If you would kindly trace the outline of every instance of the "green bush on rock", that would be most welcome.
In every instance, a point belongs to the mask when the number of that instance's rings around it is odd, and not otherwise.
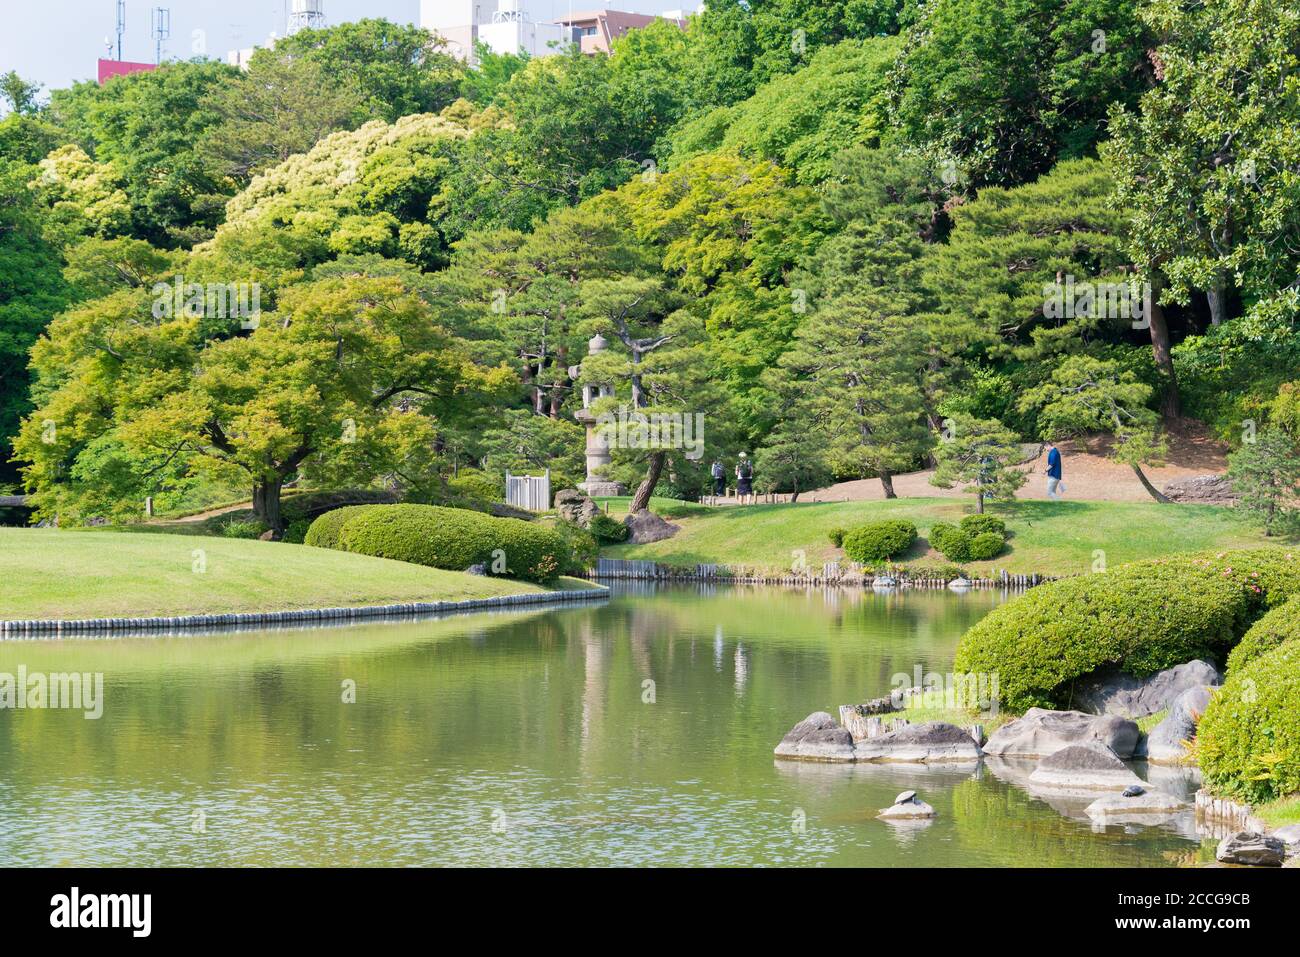
[[[958,672],[997,673],[1002,704],[1014,712],[1039,707],[1069,706],[1072,681],[1101,668],[1116,667],[1139,678],[1198,657],[1220,661],[1249,622],[1250,598],[1238,582],[1198,563],[1181,560],[1134,563],[1103,573],[1043,584],[994,610],[964,634],[959,646],[955,666]]]
[[[1272,609],[1252,625],[1228,657],[1227,665],[1229,673],[1234,673],[1256,659],[1289,641],[1300,640],[1300,597],[1295,597],[1285,604]]]
[[[854,528],[843,536],[843,547],[847,556],[854,561],[864,563],[885,561],[905,551],[917,539],[917,529],[912,522],[901,520],[887,520],[867,524]]]
[[[1255,803],[1265,802],[1300,790],[1300,642],[1291,641],[1269,651],[1231,673],[1223,687],[1213,696],[1197,730],[1196,754],[1209,791]]]

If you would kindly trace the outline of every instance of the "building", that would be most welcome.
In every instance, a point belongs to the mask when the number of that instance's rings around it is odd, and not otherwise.
[[[128,75],[137,72],[152,71],[157,68],[157,64],[99,58],[97,74],[99,84],[101,85],[114,76]]]
[[[569,15],[553,21],[549,19],[553,5],[549,0],[421,0],[419,25],[441,36],[447,43],[448,51],[464,60],[472,60],[475,43],[481,42],[496,53],[517,53],[522,50],[531,56],[546,56],[561,52],[570,44],[577,44],[584,53],[608,52],[613,41],[631,29],[647,25],[661,16],[605,10]],[[685,27],[685,14],[680,9],[661,15]]]

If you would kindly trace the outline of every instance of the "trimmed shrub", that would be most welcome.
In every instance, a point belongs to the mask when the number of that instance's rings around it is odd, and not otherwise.
[[[996,532],[988,531],[974,535],[970,540],[970,561],[982,561],[994,558],[1002,551],[1005,544],[1004,536]]]
[[[1004,520],[995,516],[984,514],[973,514],[963,517],[960,521],[960,529],[973,538],[983,534],[996,534],[1001,540],[1005,541],[1006,535],[1006,528]]]
[[[1002,704],[1016,713],[1032,707],[1069,706],[1073,681],[1101,668],[1116,667],[1138,678],[1199,657],[1220,661],[1249,622],[1250,600],[1238,583],[1190,561],[1155,561],[1125,565],[1105,573],[1046,583],[997,608],[965,633],[959,645],[955,665],[957,672],[997,673]]]
[[[1300,640],[1300,596],[1270,610],[1252,625],[1228,657],[1227,665],[1229,673],[1234,673],[1252,661],[1291,640]]]
[[[1252,620],[1266,610],[1283,604],[1293,597],[1300,595],[1300,549],[1287,549],[1279,547],[1262,547],[1194,556],[1190,561],[1226,579],[1238,582],[1250,599]]]
[[[504,501],[504,491],[500,481],[479,470],[468,469],[463,471],[456,477],[447,481],[451,500],[477,510],[486,510],[490,504]]]
[[[452,570],[462,570],[480,563],[491,573],[543,583],[552,582],[570,561],[569,548],[558,531],[519,519],[497,518],[474,511],[424,505],[405,504],[367,507],[365,511],[346,520],[337,537],[342,550]],[[498,556],[504,556],[505,568],[493,567]]]
[[[1222,688],[1214,696],[1197,729],[1196,752],[1207,786],[1212,792],[1256,803],[1266,802],[1300,790],[1300,642],[1291,641],[1268,651],[1230,675]]]
[[[335,549],[339,549],[339,534],[344,524],[351,518],[371,508],[380,507],[373,505],[353,505],[334,509],[321,514],[311,523],[303,539],[304,544],[312,546]]]
[[[866,524],[850,530],[843,537],[843,547],[848,557],[854,561],[864,563],[884,561],[905,551],[917,539],[917,530],[913,523],[902,520],[886,520]]]
[[[588,530],[599,542],[616,543],[625,541],[629,535],[630,529],[622,523],[602,512],[594,516],[589,524]]]
[[[564,540],[568,553],[561,573],[569,575],[582,575],[595,566],[599,555],[599,545],[596,538],[588,531],[573,523],[557,520],[553,528]]]
[[[945,558],[952,562],[963,563],[972,560],[971,543],[971,536],[956,526],[946,523],[936,523],[931,529],[929,535],[929,541]]]
[[[843,539],[847,533],[845,528],[840,527],[832,528],[828,533],[828,539],[834,547],[839,548],[843,547]]]

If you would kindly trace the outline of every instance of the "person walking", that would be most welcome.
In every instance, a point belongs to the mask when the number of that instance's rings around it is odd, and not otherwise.
[[[737,490],[737,497],[743,505],[746,498],[752,495],[752,477],[753,473],[752,466],[745,452],[740,452],[739,461],[736,468]]]
[[[1062,466],[1062,460],[1060,450],[1049,440],[1046,444],[1048,449],[1047,462],[1047,496],[1049,500],[1060,501],[1060,493],[1065,492],[1065,486],[1062,480],[1063,473]]]
[[[726,492],[725,477],[725,469],[723,465],[719,460],[715,460],[712,464],[711,469],[711,474],[713,481],[713,487],[714,495],[718,497],[724,497]]]

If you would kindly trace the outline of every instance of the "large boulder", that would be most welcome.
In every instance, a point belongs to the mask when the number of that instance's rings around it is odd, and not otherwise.
[[[854,745],[850,733],[839,725],[831,715],[825,712],[815,712],[794,726],[783,738],[773,753],[779,757],[826,761],[855,761]]]
[[[1169,815],[1185,811],[1190,807],[1189,803],[1162,791],[1131,787],[1121,794],[1107,794],[1092,802],[1086,809],[1087,816],[1093,820],[1114,823],[1142,822],[1155,823],[1167,819]]]
[[[1216,851],[1216,858],[1219,862],[1245,865],[1278,867],[1282,865],[1285,859],[1285,843],[1280,839],[1273,836],[1244,831],[1223,838]]]
[[[1166,717],[1151,731],[1139,745],[1137,755],[1155,763],[1167,764],[1182,763],[1189,758],[1188,744],[1195,739],[1197,726],[1209,703],[1213,693],[1210,687],[1202,685],[1187,689],[1175,700]]]
[[[1095,743],[1103,745],[1123,759],[1132,758],[1141,733],[1134,721],[1112,715],[1092,715],[1077,711],[1054,711],[1032,707],[1020,718],[1010,722],[993,732],[983,749],[985,753],[1013,757],[1046,757],[1065,747],[1076,744]]]
[[[555,494],[554,501],[555,509],[563,520],[587,529],[596,515],[601,514],[601,510],[594,500],[578,489],[562,489]]]
[[[1238,500],[1238,495],[1225,475],[1219,474],[1208,474],[1171,481],[1163,487],[1163,494],[1174,502],[1184,503],[1233,504]]]
[[[1288,858],[1300,855],[1300,824],[1290,824],[1271,832],[1271,836],[1283,841],[1285,854]]]
[[[1110,748],[1096,743],[1069,745],[1043,758],[1029,778],[1031,785],[1078,790],[1110,790],[1121,791],[1131,787],[1141,788],[1143,783]]]
[[[857,741],[854,747],[855,760],[877,762],[934,763],[973,762],[979,760],[981,753],[970,733],[960,727],[942,722],[927,722],[907,726],[897,730]]]
[[[1202,660],[1193,660],[1159,672],[1146,678],[1139,679],[1126,674],[1114,673],[1096,677],[1080,683],[1075,689],[1074,698],[1082,710],[1094,714],[1110,714],[1136,719],[1168,709],[1181,694],[1191,688],[1222,685],[1223,676],[1212,663]]]
[[[642,509],[626,517],[623,523],[629,527],[628,542],[634,544],[645,544],[671,538],[680,530],[679,526],[670,523],[646,509]]]

